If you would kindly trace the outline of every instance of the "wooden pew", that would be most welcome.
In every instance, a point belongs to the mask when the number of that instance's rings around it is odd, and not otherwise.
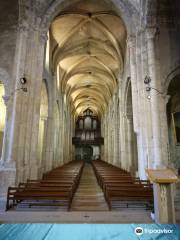
[[[71,209],[70,208],[73,196],[77,187],[84,164],[82,161],[75,161],[64,165],[49,172],[44,174],[42,179],[38,180],[27,180],[27,182],[18,184],[18,187],[8,187],[7,199],[6,210],[8,210],[12,207],[17,205],[20,203],[26,202],[29,207],[34,206],[67,206],[67,210]]]
[[[99,184],[104,192],[105,198],[107,201],[110,211],[114,202],[117,206],[121,206],[122,203],[125,203],[127,207],[128,207],[130,203],[135,204],[139,203],[146,206],[146,208],[147,208],[153,205],[153,193],[152,184],[147,180],[141,180],[138,178],[133,177],[130,173],[124,170],[117,167],[111,165],[100,160],[92,162],[93,168]]]

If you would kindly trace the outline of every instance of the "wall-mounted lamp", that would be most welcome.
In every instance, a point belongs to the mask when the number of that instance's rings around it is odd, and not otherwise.
[[[151,80],[152,79],[148,76],[146,76],[144,80],[144,84],[148,85],[146,87],[146,92],[150,92],[151,90],[155,90],[158,94],[162,94],[163,96],[164,93],[155,88],[150,86]],[[151,97],[149,94],[147,97],[150,101]]]
[[[150,82],[151,82],[151,78],[148,76],[146,76],[144,80],[144,84],[147,85],[146,88],[146,92],[150,93],[149,92],[151,91]],[[147,98],[148,99],[150,100],[151,98],[150,94],[149,96],[148,94]]]
[[[25,87],[23,86],[27,83],[27,79],[24,77],[23,77],[19,79],[19,83],[21,84],[18,84],[22,86],[21,87],[16,89],[13,89],[15,90],[11,92],[10,95],[6,96],[3,96],[4,101],[7,102],[9,101],[12,96],[13,96],[16,91],[22,90],[23,92],[27,92],[27,87]]]
[[[27,81],[26,77],[21,77],[20,79],[20,83],[22,86],[22,87],[15,90],[16,91],[21,90],[25,92],[27,92],[27,88],[22,85],[24,85],[28,82]]]
[[[23,85],[27,83],[27,79],[25,77],[21,77],[23,78],[20,78],[20,83]]]
[[[148,76],[146,76],[144,80],[144,84],[150,84],[151,80],[152,79]]]
[[[21,77],[19,80],[19,82],[21,86],[21,87],[14,90],[15,91],[10,94],[12,95],[17,91],[22,90],[23,92],[27,92],[27,87],[23,86],[27,83],[27,79],[25,77]]]

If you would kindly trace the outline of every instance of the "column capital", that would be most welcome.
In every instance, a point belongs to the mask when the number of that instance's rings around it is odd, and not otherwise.
[[[131,47],[135,47],[136,40],[136,36],[134,35],[128,35],[126,42],[127,42],[127,46],[131,48]]]
[[[158,28],[156,27],[149,27],[145,29],[146,37],[148,40],[153,39],[154,39],[158,31]]]
[[[21,21],[20,23],[19,21],[18,30],[19,32],[23,34],[26,34],[27,36],[29,29],[29,24],[27,22],[23,21]]]
[[[40,35],[39,39],[40,37],[40,41],[43,45],[44,44],[47,42],[48,38],[47,32],[46,31],[42,31],[41,33],[40,31]]]

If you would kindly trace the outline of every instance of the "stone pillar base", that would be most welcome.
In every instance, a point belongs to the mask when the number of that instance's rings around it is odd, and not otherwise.
[[[6,198],[7,194],[7,190],[9,186],[15,186],[16,178],[16,169],[14,168],[7,168],[4,167],[0,168],[0,198]]]

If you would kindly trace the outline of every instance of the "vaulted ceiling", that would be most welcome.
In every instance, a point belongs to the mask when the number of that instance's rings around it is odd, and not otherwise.
[[[122,19],[105,6],[98,6],[98,4],[81,4],[75,8],[71,8],[57,16],[53,22],[50,31],[53,41],[51,45],[52,49],[52,57],[54,70],[60,67],[60,81],[63,92],[65,92],[68,100],[72,105],[73,112],[76,114],[80,114],[88,108],[99,115],[103,114],[118,84],[118,76],[123,70],[124,57],[126,42],[126,30]]]

